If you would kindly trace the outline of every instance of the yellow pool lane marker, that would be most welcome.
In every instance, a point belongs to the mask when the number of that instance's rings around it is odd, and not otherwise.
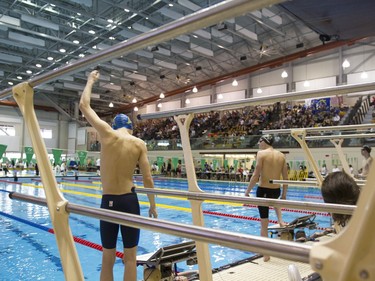
[[[219,201],[205,200],[204,203],[218,204],[223,205],[227,205],[240,207],[244,205],[241,203],[232,203],[223,201]],[[189,199],[178,197],[173,196],[155,195],[158,197],[162,198],[166,198],[173,199],[171,198],[178,200],[187,200]],[[103,183],[100,181],[94,181],[91,183],[100,185]],[[144,188],[144,186],[140,185],[136,185],[137,188]]]
[[[244,205],[241,203],[234,203],[222,201],[219,201],[205,200],[204,203],[216,204],[223,205],[227,205],[237,207],[241,207]],[[77,184],[62,182],[59,183],[66,186],[68,186],[77,187],[89,189],[98,190],[102,190],[102,188],[100,187],[95,187],[87,185],[81,184]],[[155,195],[160,198],[179,200],[182,201],[186,201],[189,199],[174,196],[160,195]],[[142,185],[136,185],[136,188],[144,188],[144,186]],[[101,184],[101,182],[92,182],[94,183]],[[145,194],[139,194],[137,195],[141,195],[145,196]]]
[[[100,194],[94,194],[90,193],[82,192],[72,190],[60,189],[62,188],[58,189],[63,193],[79,195],[89,197],[100,199],[102,198],[102,195]],[[188,212],[192,212],[190,208],[180,207],[163,204],[156,204],[157,207],[165,208],[167,209],[171,209]],[[38,188],[42,189],[43,187],[41,184],[39,187],[39,185],[23,183],[22,186],[29,187]],[[148,202],[140,201],[138,202],[142,205],[147,205],[148,207],[149,203]]]

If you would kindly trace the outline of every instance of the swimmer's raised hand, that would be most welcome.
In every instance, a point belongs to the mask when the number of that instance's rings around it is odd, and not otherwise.
[[[89,75],[88,80],[92,80],[90,81],[95,82],[99,79],[100,75],[99,71],[97,70],[93,70]]]

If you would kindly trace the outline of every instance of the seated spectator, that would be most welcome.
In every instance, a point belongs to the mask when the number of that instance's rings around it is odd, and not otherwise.
[[[326,164],[323,164],[320,172],[323,177],[327,175],[328,174],[328,170]]]
[[[340,172],[341,171],[340,168],[339,169],[337,165],[335,165],[335,166],[332,170],[332,172]]]
[[[328,175],[324,180],[322,184],[321,190],[324,202],[327,203],[339,204],[352,205],[356,205],[360,193],[360,189],[353,178],[349,175],[344,172],[336,172]],[[342,228],[346,226],[350,219],[352,215],[338,214],[332,213],[332,217],[334,222],[334,226],[336,233],[340,232]]]

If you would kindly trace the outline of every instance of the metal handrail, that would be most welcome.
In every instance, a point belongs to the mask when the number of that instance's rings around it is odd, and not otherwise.
[[[61,76],[71,74],[93,66],[141,49],[149,46],[155,44],[169,40],[183,34],[189,33],[204,27],[216,24],[224,19],[232,18],[244,14],[248,11],[252,11],[285,1],[286,0],[259,0],[255,1],[243,0],[228,0],[212,6],[198,11],[194,13],[139,35],[128,39],[99,52],[78,60],[74,62],[43,74],[33,77],[27,81],[31,87],[33,87],[56,79]],[[0,92],[0,100],[11,95],[12,91],[12,86]]]
[[[183,237],[208,243],[213,243],[235,249],[256,252],[260,252],[266,255],[271,255],[280,258],[308,263],[311,246],[253,235],[242,234],[226,231],[197,226],[178,223],[157,219],[153,219],[135,215],[76,204],[68,203],[65,211],[73,213],[87,216],[110,222],[133,227],[146,229]],[[10,198],[24,201],[44,206],[48,205],[45,199],[15,192],[9,194]]]
[[[172,190],[164,190],[155,188],[151,189],[147,188],[140,188],[142,189],[137,189],[137,193],[141,193],[159,195],[165,195],[188,198],[190,200],[204,200],[219,201],[235,203],[251,204],[263,206],[286,207],[295,209],[306,210],[312,210],[326,212],[332,212],[342,214],[352,214],[355,210],[357,206],[351,205],[333,204],[323,203],[307,202],[303,202],[291,200],[286,200],[274,199],[238,196],[230,195],[211,194],[207,193],[192,192]]]
[[[154,119],[193,113],[201,113],[216,110],[220,111],[223,110],[237,109],[241,107],[253,105],[259,105],[265,103],[271,103],[293,100],[317,97],[339,95],[344,95],[355,92],[375,90],[375,82],[370,82],[368,83],[350,85],[346,85],[324,88],[315,90],[294,92],[284,93],[267,96],[250,98],[212,104],[178,109],[174,109],[170,111],[157,112],[137,115],[138,119],[144,120],[149,119]],[[285,131],[284,133],[290,133],[290,130],[285,130],[282,129],[278,130],[268,130],[265,132],[270,132],[277,133]],[[326,127],[319,127],[319,129],[324,128],[328,128]],[[344,127],[350,127],[349,125]]]

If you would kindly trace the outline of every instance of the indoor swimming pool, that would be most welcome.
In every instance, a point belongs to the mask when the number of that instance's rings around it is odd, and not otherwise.
[[[44,197],[44,192],[39,178],[28,179],[20,177],[16,183],[13,178],[1,178],[0,183],[0,221],[2,226],[0,230],[0,250],[1,254],[0,265],[0,280],[65,280],[54,235],[50,233],[52,226],[46,207],[9,199],[9,192],[15,191],[30,195]],[[260,224],[258,211],[255,206],[236,203],[207,201],[203,203],[204,218],[206,227],[240,233],[259,235]],[[96,248],[100,245],[99,220],[71,213],[69,222],[76,241],[76,245],[85,280],[99,280],[101,264],[101,252]],[[81,177],[77,180],[73,177],[57,178],[59,187],[66,199],[72,203],[94,207],[100,207],[101,191],[101,185],[99,177]],[[158,195],[156,200],[159,219],[187,224],[192,224],[189,200]],[[154,252],[163,247],[187,241],[187,239],[160,233],[145,230],[141,230],[141,236],[138,251],[138,255]],[[255,253],[245,252],[216,245],[209,245],[212,268],[218,268],[252,257]],[[202,190],[209,193],[243,196],[248,183],[220,181],[199,181],[198,183]],[[319,188],[289,187],[286,199],[293,200],[315,202],[322,202]],[[154,177],[154,181],[157,188],[188,191],[187,181],[183,179],[175,179]],[[288,209],[283,211],[283,220],[289,222],[299,217],[312,212]],[[330,217],[325,213],[318,212],[314,221],[318,223],[319,229],[330,226]],[[141,216],[148,216],[148,201],[146,195],[138,194],[141,206]],[[122,280],[123,268],[122,260],[118,258],[114,268],[115,280]],[[188,265],[183,261],[177,265],[178,271],[193,270],[197,269],[197,265]],[[143,280],[143,267],[138,265],[138,280]],[[134,177],[136,186],[142,187],[142,181],[140,177]],[[122,241],[119,235],[117,250],[122,252]],[[270,210],[270,222],[276,220],[275,212]],[[311,235],[314,230],[306,230],[307,235]]]

